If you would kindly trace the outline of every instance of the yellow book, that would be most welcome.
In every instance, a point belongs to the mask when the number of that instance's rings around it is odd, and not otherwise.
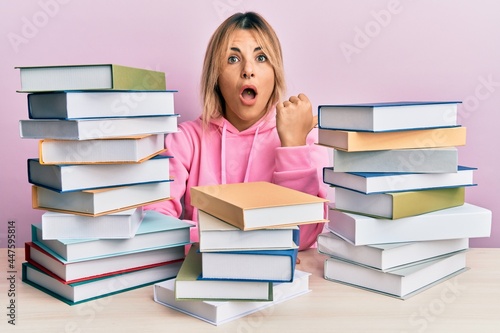
[[[157,71],[113,64],[83,64],[81,65],[43,66],[21,67],[15,67],[20,70],[21,84],[21,92],[57,91],[76,90],[137,90],[141,91],[154,90],[166,90],[166,84],[165,73]]]
[[[335,188],[335,208],[339,210],[363,215],[386,218],[387,219],[396,219],[423,214],[443,209],[459,206],[465,204],[465,187],[456,187],[452,188],[444,188],[414,191],[388,193],[366,194],[342,188]]]
[[[424,148],[431,148],[461,146],[465,145],[466,141],[466,127],[455,127],[412,130],[384,132],[364,132],[337,130],[323,129],[318,129],[318,144],[329,147],[348,152],[399,149]]]
[[[200,186],[191,188],[191,205],[243,230],[262,229],[279,226],[309,223],[325,222],[324,217],[324,203],[328,201],[322,198],[271,183],[267,182],[249,182],[229,184]]]

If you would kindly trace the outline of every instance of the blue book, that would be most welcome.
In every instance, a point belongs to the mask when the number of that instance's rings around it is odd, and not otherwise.
[[[100,258],[108,256],[114,256],[154,249],[190,244],[190,228],[194,225],[174,217],[165,215],[155,211],[149,210],[145,212],[143,220],[134,237],[126,239],[67,239],[45,240],[42,237],[42,230],[40,224],[32,224],[32,241],[46,251],[63,262],[73,262]]]
[[[454,101],[424,101],[422,102],[400,102],[330,105],[320,105],[318,108],[318,127],[324,129],[329,129],[353,131],[363,131],[376,132],[431,128],[453,127],[458,126],[458,105],[462,102]]]
[[[238,251],[216,252],[201,252],[202,268],[201,279],[226,280],[253,281],[282,282],[289,282],[293,281],[298,251],[298,247],[280,250],[258,250]],[[299,244],[299,240],[300,234],[299,230],[294,230],[293,238],[295,244]]]
[[[441,173],[417,173],[395,172],[336,172],[333,167],[327,167],[323,168],[323,182],[329,185],[348,189],[366,194],[409,191],[443,188],[470,186],[475,186],[473,179],[473,173],[478,168],[463,166],[457,166],[457,172]]]
[[[89,164],[41,164],[38,158],[31,158],[27,160],[28,178],[29,183],[59,192],[79,191],[84,190],[103,188],[158,182],[167,182],[172,180],[169,177],[169,165],[171,156],[161,155],[157,155],[140,163],[121,163],[103,164],[99,163]]]

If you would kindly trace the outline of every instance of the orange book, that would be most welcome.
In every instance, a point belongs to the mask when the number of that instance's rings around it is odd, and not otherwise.
[[[309,223],[325,222],[324,217],[324,204],[328,200],[295,190],[267,182],[250,182],[242,183],[191,187],[191,205],[243,230],[262,229],[286,225],[295,225]]]
[[[388,150],[393,149],[430,148],[460,146],[465,145],[466,141],[466,127],[458,126],[460,127],[453,127],[413,130],[381,132],[365,132],[323,129],[318,129],[318,144],[349,152],[360,151]]]

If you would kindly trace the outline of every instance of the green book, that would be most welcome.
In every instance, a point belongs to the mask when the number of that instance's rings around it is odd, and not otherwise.
[[[193,243],[177,275],[175,282],[175,298],[178,300],[209,300],[226,301],[230,300],[249,301],[273,301],[273,283],[266,281],[251,281],[229,280],[214,280],[200,279],[202,268],[202,259],[199,250],[199,243]]]
[[[80,65],[44,66],[22,67],[15,67],[20,70],[21,86],[20,92],[62,91],[81,90],[128,90],[147,91],[166,90],[166,84],[165,73],[146,69],[124,66],[113,64],[83,64]]]
[[[335,208],[342,211],[350,212],[369,216],[380,217],[388,219],[396,219],[413,216],[453,207],[463,205],[465,201],[465,187],[453,187],[451,188],[444,188],[388,193],[366,194],[351,190],[342,188],[335,188]]]

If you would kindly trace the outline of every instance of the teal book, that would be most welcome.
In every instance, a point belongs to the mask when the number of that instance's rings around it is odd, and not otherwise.
[[[65,262],[72,262],[110,256],[114,256],[151,249],[169,247],[188,244],[190,243],[190,229],[193,224],[174,217],[165,215],[155,211],[149,210],[145,212],[143,220],[134,237],[126,239],[69,239],[43,240],[41,225],[37,224],[32,224],[32,241],[50,254]]]
[[[140,270],[117,274],[89,280],[67,284],[63,281],[47,274],[29,263],[26,262],[22,264],[22,281],[70,305],[75,305],[84,302],[127,291],[160,282],[171,278],[175,278],[181,266],[181,262],[170,263]]]

